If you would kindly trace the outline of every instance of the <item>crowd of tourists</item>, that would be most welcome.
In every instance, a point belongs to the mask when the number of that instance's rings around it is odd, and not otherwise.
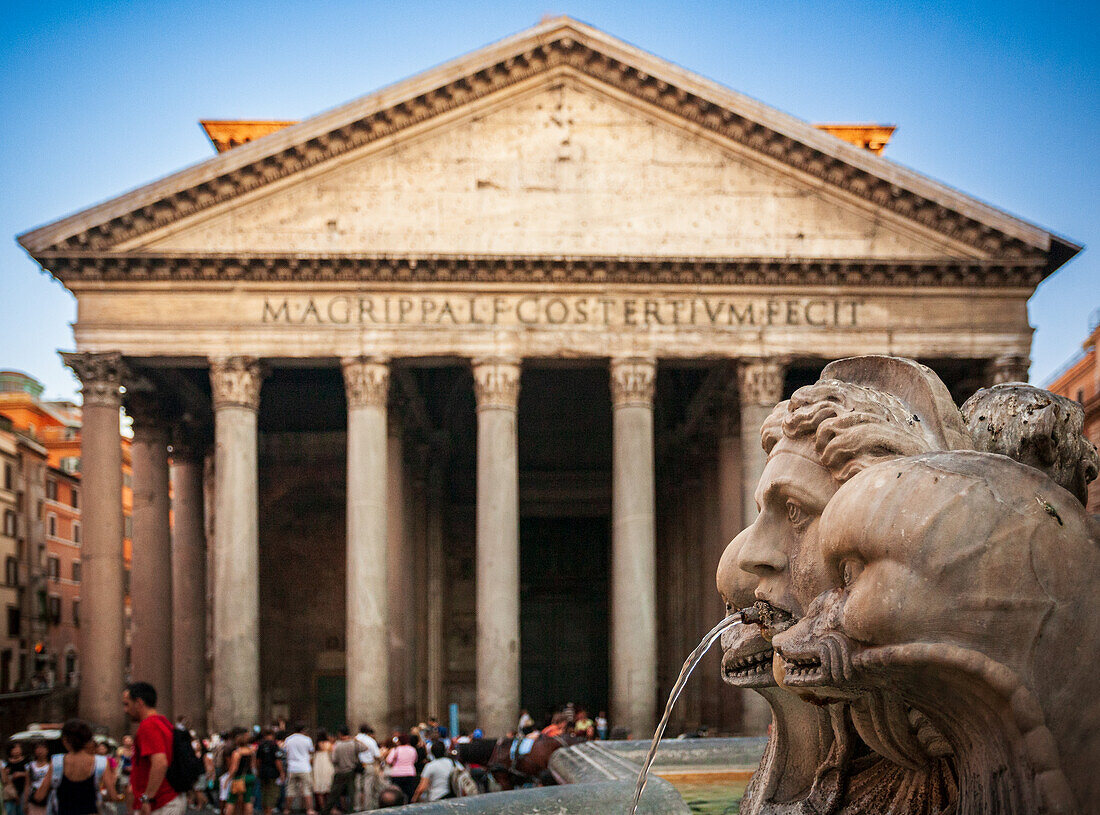
[[[298,811],[311,815],[333,815],[487,792],[493,786],[484,759],[471,759],[478,751],[463,748],[488,743],[480,729],[453,735],[434,718],[379,740],[369,724],[308,733],[304,724],[232,729],[203,738],[189,731],[182,717],[174,724],[158,713],[156,689],[139,681],[126,687],[122,703],[137,729],[113,751],[106,740],[95,740],[90,725],[76,718],[65,723],[60,734],[62,751],[52,755],[48,742],[12,743],[1,766],[5,815],[115,815],[128,810],[140,815],[183,815],[187,807],[228,815],[284,815]],[[606,714],[591,718],[586,711],[568,706],[539,725],[524,709],[515,728],[502,739],[514,757],[541,736],[605,740],[609,735]]]

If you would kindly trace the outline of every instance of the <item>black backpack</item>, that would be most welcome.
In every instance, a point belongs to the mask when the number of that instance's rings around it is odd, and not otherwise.
[[[196,754],[192,746],[190,735],[187,731],[179,728],[172,728],[172,758],[166,771],[165,778],[173,789],[178,793],[184,793],[193,789],[196,782],[205,771],[202,760]]]

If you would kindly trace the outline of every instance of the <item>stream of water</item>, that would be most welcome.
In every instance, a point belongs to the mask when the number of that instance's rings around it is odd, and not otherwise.
[[[669,695],[663,715],[655,731],[650,748],[640,771],[629,815],[635,815],[661,740],[663,736],[675,704],[694,669],[715,641],[719,639],[723,632],[734,625],[743,623],[745,614],[755,609],[746,609],[733,612],[707,633],[685,661],[678,677]]]

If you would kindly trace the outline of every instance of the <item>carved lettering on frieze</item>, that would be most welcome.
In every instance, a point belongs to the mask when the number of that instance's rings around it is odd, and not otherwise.
[[[260,390],[264,372],[258,360],[252,357],[237,356],[233,357],[212,359],[210,365],[213,405],[215,409],[234,406],[258,410],[259,406]]]
[[[374,357],[350,357],[342,359],[342,365],[348,408],[373,407],[386,408],[389,395],[390,368],[386,359]]]
[[[260,324],[276,325],[381,326],[452,326],[609,327],[625,329],[704,329],[724,331],[776,327],[820,328],[858,328],[862,299],[811,297],[773,297],[673,296],[648,298],[616,295],[455,294],[410,295],[382,294],[344,294],[327,297],[297,296],[265,296],[258,315]]]
[[[83,353],[61,352],[64,363],[73,370],[82,383],[83,406],[104,406],[118,408],[121,404],[121,388],[123,380],[129,373],[120,353],[116,352],[100,353]]]
[[[610,369],[610,377],[613,407],[637,406],[651,407],[655,393],[656,361],[650,358],[631,357],[612,359]]]
[[[504,409],[515,410],[518,403],[521,369],[521,365],[519,359],[494,357],[473,359],[472,366],[477,410],[494,409]]]

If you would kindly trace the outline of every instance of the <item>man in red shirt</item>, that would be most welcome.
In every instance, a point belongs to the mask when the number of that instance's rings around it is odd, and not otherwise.
[[[128,685],[123,693],[123,705],[128,716],[138,724],[134,739],[134,753],[130,780],[135,812],[145,815],[156,812],[160,815],[184,815],[186,808],[186,796],[175,791],[165,778],[172,755],[173,732],[171,723],[156,711],[157,693],[153,686],[144,682],[136,682]]]

